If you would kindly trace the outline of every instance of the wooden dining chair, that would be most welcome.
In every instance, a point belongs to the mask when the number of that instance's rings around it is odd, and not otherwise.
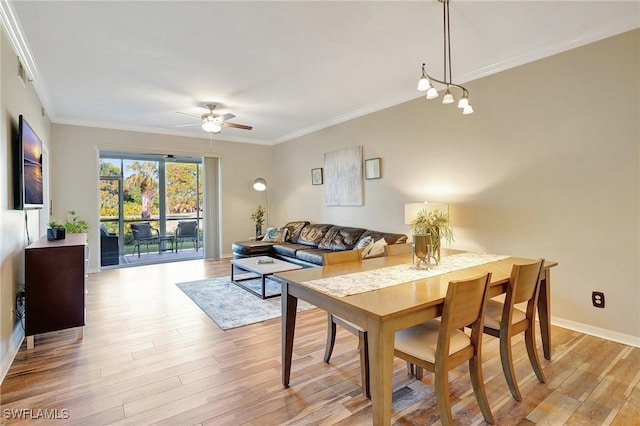
[[[445,425],[453,424],[447,372],[469,360],[469,371],[474,392],[482,413],[486,422],[493,425],[494,421],[486,395],[482,370],[481,355],[484,315],[488,297],[488,291],[491,274],[487,274],[468,280],[451,281],[448,286],[442,316],[395,333],[395,355],[421,368],[427,369],[435,374],[435,389],[437,406],[441,423]],[[466,326],[471,328],[470,336],[460,329]]]
[[[385,255],[390,256],[404,254],[408,254],[412,253],[413,249],[413,243],[404,243],[402,244],[390,244],[385,246]]]
[[[340,325],[358,337],[360,357],[361,379],[363,392],[366,397],[370,399],[369,374],[369,362],[367,333],[359,326],[328,312],[327,324],[328,322],[327,339],[324,357],[324,362],[328,363],[332,354],[335,342],[336,334],[336,324]],[[324,265],[330,265],[348,262],[362,261],[361,250],[347,250],[324,253]]]
[[[500,355],[503,371],[507,382],[514,399],[518,401],[522,399],[514,372],[512,353],[511,338],[520,333],[524,332],[526,350],[531,364],[539,382],[544,383],[545,379],[536,350],[535,335],[535,321],[536,309],[540,287],[540,279],[544,260],[540,259],[536,262],[523,265],[513,265],[504,303],[492,299],[488,301],[485,317],[484,332],[500,339]],[[526,302],[526,312],[513,305]]]

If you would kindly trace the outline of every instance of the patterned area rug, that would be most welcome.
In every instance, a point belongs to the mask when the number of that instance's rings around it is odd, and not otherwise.
[[[250,324],[281,316],[281,297],[275,297],[263,300],[258,297],[232,283],[229,276],[175,284],[189,297],[221,328],[225,330]],[[267,279],[266,284],[266,295],[280,293],[280,284],[273,280]],[[261,280],[257,278],[253,280],[243,281],[243,284],[251,287],[256,291],[261,292]],[[314,306],[303,301],[298,301],[298,312],[314,308]]]

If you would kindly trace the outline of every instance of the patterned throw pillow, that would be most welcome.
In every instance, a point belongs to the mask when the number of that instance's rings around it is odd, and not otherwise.
[[[268,228],[262,241],[273,242],[281,243],[285,241],[288,229],[285,227],[281,228]]]
[[[354,247],[354,249],[362,249],[362,253],[361,254],[363,258],[365,258],[371,249],[373,245],[373,239],[371,236],[367,236],[359,241],[358,242]]]
[[[370,249],[366,255],[363,254],[363,258],[367,258],[381,256],[384,252],[384,248],[387,244],[386,240],[382,237],[381,239],[375,242],[374,244],[370,245]]]

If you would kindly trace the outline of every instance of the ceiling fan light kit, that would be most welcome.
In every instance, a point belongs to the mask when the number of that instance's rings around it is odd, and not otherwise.
[[[174,125],[173,127],[181,127],[192,126],[200,124],[203,130],[212,134],[220,133],[223,126],[247,130],[251,130],[252,126],[245,125],[228,122],[227,120],[234,118],[236,115],[229,113],[218,115],[213,112],[218,105],[212,103],[207,104],[208,112],[199,117],[179,112],[177,113],[200,121],[196,123]]]
[[[463,115],[473,114],[473,109],[469,102],[469,93],[466,88],[458,84],[452,82],[451,59],[450,32],[449,5],[450,0],[438,0],[443,6],[443,21],[444,67],[444,75],[443,80],[436,79],[427,73],[425,68],[426,64],[422,63],[421,74],[417,88],[418,91],[426,91],[426,99],[436,99],[439,95],[437,90],[433,85],[433,81],[446,86],[446,91],[442,103],[449,104],[456,102],[450,89],[457,89],[462,92],[462,96],[458,103],[457,107],[463,109]]]

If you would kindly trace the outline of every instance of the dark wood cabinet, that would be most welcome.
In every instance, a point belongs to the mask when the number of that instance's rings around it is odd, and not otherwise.
[[[64,240],[49,241],[44,237],[25,248],[25,331],[28,347],[33,347],[33,335],[41,333],[75,327],[83,327],[85,323],[85,258],[86,234],[67,234]],[[82,328],[79,328],[79,337],[82,337]]]

